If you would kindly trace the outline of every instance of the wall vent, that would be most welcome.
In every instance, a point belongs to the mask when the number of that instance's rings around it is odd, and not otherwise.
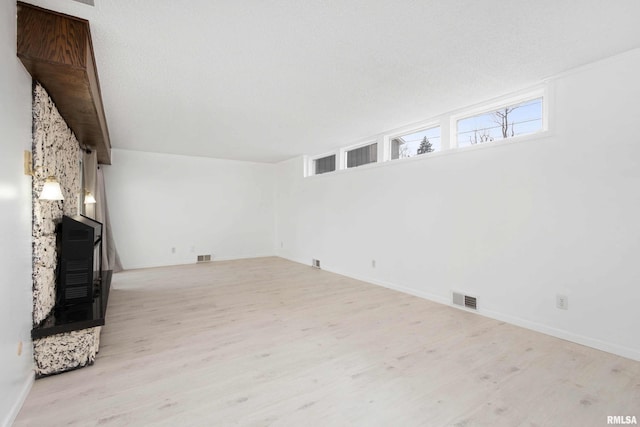
[[[211,255],[207,254],[208,255],[198,255],[197,257],[197,261],[198,263],[205,262],[210,262],[211,260]]]
[[[312,259],[312,267],[319,269],[320,269],[320,260],[316,259]]]
[[[453,304],[473,310],[477,310],[477,298],[472,296],[459,293],[453,292],[452,300]]]

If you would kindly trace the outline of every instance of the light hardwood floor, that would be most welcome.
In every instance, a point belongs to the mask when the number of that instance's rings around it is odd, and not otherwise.
[[[36,381],[16,421],[15,426],[263,426],[607,426],[607,415],[640,415],[640,363],[411,296],[277,258],[255,259],[128,271],[115,275],[99,354],[93,366]]]

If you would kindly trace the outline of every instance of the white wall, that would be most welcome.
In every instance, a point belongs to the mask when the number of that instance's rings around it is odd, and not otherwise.
[[[312,258],[320,258],[323,268],[448,303],[453,289],[477,296],[483,314],[640,360],[640,311],[637,306],[640,299],[640,101],[640,50],[552,79],[549,86],[554,100],[550,133],[543,138],[439,156],[303,178],[301,158],[279,164],[277,183],[277,248],[281,256],[309,264]],[[555,308],[556,293],[568,294],[569,310]]]
[[[0,241],[0,425],[9,425],[17,413],[33,379],[33,369],[30,333],[32,324],[31,319],[32,256],[31,247],[31,178],[23,174],[23,150],[31,150],[31,78],[17,58],[16,53],[16,2],[1,2],[0,9]],[[17,355],[19,341],[24,343],[22,355]]]
[[[195,262],[198,254],[212,254],[216,260],[274,255],[274,226],[275,222],[274,195],[274,165],[164,154],[148,153],[115,149],[113,153],[112,166],[104,166],[106,187],[114,238],[125,269],[191,263]]]

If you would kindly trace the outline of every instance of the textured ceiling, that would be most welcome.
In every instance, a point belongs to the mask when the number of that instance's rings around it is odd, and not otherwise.
[[[35,4],[90,20],[111,142],[117,148],[275,163],[302,154],[318,154],[379,133],[525,87],[562,71],[640,46],[640,0],[583,0],[385,1],[369,0],[281,1],[192,0],[186,3],[169,0],[96,0],[93,8],[68,0],[31,0]]]

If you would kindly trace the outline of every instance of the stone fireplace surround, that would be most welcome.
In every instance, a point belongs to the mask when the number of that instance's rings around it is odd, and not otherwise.
[[[38,83],[34,81],[33,94],[33,168],[34,172],[32,188],[33,206],[32,238],[33,246],[33,327],[40,325],[54,310],[56,295],[55,275],[57,264],[56,235],[56,226],[61,220],[63,215],[73,216],[79,214],[83,195],[81,168],[80,162],[82,150],[78,141],[44,88]],[[36,376],[40,377],[62,372],[92,364],[98,350],[101,327],[97,326],[34,338],[33,343]],[[64,201],[42,201],[38,199],[46,178],[51,175],[55,176],[60,183],[64,197]]]

